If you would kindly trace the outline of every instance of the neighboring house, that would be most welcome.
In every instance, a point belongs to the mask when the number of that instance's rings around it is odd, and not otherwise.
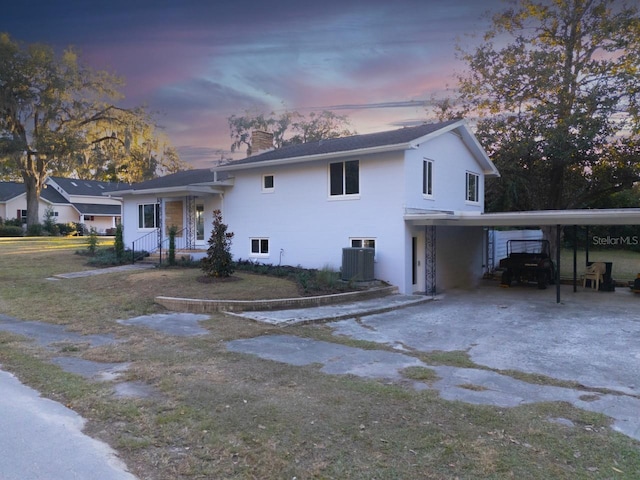
[[[103,234],[114,227],[120,222],[122,209],[122,202],[119,197],[102,195],[107,191],[114,192],[127,185],[88,180],[69,179],[60,177],[48,177],[40,194],[39,213],[43,220],[48,207],[52,209],[55,223],[67,223],[72,222],[85,224],[89,228],[95,228],[98,233]],[[26,224],[26,191],[23,183],[17,182],[0,182],[0,216],[4,219],[12,219],[19,218]]]
[[[250,259],[261,263],[297,265],[309,268],[342,268],[343,247],[369,247],[375,250],[374,277],[397,286],[402,293],[431,292],[440,289],[473,285],[483,274],[484,227],[426,226],[415,219],[423,215],[450,215],[455,212],[482,215],[484,208],[484,179],[500,175],[464,121],[458,120],[376,133],[307,143],[268,151],[214,168],[183,172],[134,185],[117,193],[123,198],[124,237],[128,247],[145,235],[165,237],[168,226],[175,225],[179,228],[180,248],[205,248],[211,231],[212,211],[219,208],[229,231],[235,233],[231,249],[234,259]]]

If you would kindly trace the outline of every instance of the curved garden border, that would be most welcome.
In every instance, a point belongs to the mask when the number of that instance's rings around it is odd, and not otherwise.
[[[395,285],[385,287],[378,287],[365,290],[337,294],[307,297],[264,300],[219,300],[182,298],[159,296],[155,297],[155,302],[172,311],[176,311],[192,313],[212,313],[222,311],[248,311],[305,308],[371,299],[398,293],[398,289]]]

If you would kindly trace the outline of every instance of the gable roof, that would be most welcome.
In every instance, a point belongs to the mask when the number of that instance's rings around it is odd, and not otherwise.
[[[284,147],[272,150],[216,167],[217,171],[229,171],[253,168],[260,166],[268,166],[330,158],[335,158],[349,154],[364,154],[412,149],[416,147],[421,143],[442,134],[455,130],[476,158],[487,176],[499,176],[498,171],[488,157],[473,134],[468,129],[464,120],[457,119],[444,122],[427,124],[389,131],[323,140]]]
[[[26,192],[25,184],[21,182],[0,182],[0,202],[4,203],[15,198],[25,194]],[[50,203],[59,204],[69,204],[68,200],[56,190],[52,188],[45,188],[42,189],[40,196],[41,199]]]
[[[142,182],[128,185],[126,189],[122,189],[115,193],[120,196],[124,195],[151,194],[155,192],[190,192],[204,191],[210,193],[215,191],[213,184],[218,183],[225,180],[228,176],[227,174],[220,175],[210,168],[204,168],[202,169],[197,169],[181,171],[172,174]]]
[[[16,197],[25,193],[25,188],[23,183],[13,182],[0,182],[0,202],[6,202]]]

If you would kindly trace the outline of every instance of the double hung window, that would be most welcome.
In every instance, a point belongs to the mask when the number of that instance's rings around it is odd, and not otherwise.
[[[424,159],[423,164],[423,175],[422,179],[423,181],[422,192],[425,197],[433,197],[433,160]]]
[[[479,200],[479,176],[476,174],[470,172],[466,172],[466,201],[471,202],[477,203]]]
[[[354,160],[350,161],[331,163],[329,167],[330,196],[335,197],[340,196],[355,195],[359,194],[359,160]]]
[[[160,223],[159,214],[159,206],[156,202],[152,204],[142,204],[138,205],[138,225],[139,229],[145,229],[158,228]]]
[[[251,256],[267,256],[269,253],[269,238],[251,238]]]

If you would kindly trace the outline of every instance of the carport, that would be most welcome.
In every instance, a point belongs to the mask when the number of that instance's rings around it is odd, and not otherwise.
[[[487,213],[428,211],[415,211],[407,212],[404,216],[404,221],[413,226],[424,226],[427,230],[427,237],[435,240],[435,233],[438,226],[476,227],[533,227],[556,226],[556,244],[560,246],[560,236],[561,228],[566,226],[625,225],[640,225],[640,208],[626,208],[624,209],[600,209],[554,210]],[[435,283],[431,286],[429,282],[435,282],[435,276],[431,270],[435,268],[436,248],[436,241],[430,241],[427,248],[432,250],[426,252],[427,272],[427,290],[435,290]],[[560,248],[556,248],[556,302],[560,303]],[[577,246],[574,245],[573,277],[574,293],[577,285]]]

